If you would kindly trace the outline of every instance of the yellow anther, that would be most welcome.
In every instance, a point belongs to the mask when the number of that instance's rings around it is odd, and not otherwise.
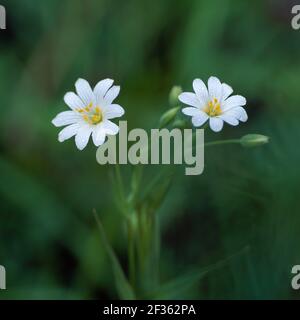
[[[93,107],[93,103],[91,103],[93,102],[89,103],[89,105],[85,107],[85,111],[89,112],[92,108]]]
[[[221,106],[219,102],[218,103],[218,99],[214,98],[213,100],[208,102],[208,103],[203,109],[203,111],[207,113],[210,116],[217,116],[221,114],[222,114]]]
[[[90,122],[90,120],[88,116],[86,115],[84,115],[83,118],[86,122]]]
[[[101,122],[102,118],[102,115],[100,114],[94,114],[91,118],[91,122],[92,120],[93,124],[99,124],[97,123]]]
[[[89,105],[82,109],[78,109],[76,110],[80,113],[83,113],[82,117],[87,123],[95,125],[99,123],[103,120],[103,117],[101,109],[98,105],[94,109],[92,103],[89,104]]]

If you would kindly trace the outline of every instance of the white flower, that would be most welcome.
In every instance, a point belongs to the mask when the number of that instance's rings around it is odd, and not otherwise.
[[[124,110],[120,105],[112,103],[120,92],[120,86],[113,86],[113,80],[109,79],[101,80],[95,87],[93,91],[88,82],[83,79],[78,79],[75,84],[77,95],[73,92],[69,92],[64,96],[64,100],[71,110],[62,112],[55,117],[52,122],[56,127],[67,126],[59,133],[58,140],[62,142],[74,136],[76,145],[79,150],[83,150],[88,143],[91,134],[94,145],[99,146],[104,143],[107,135],[116,135],[119,131],[119,127],[109,120],[115,118],[120,117],[124,114]]]
[[[224,83],[221,83],[219,79],[215,77],[210,77],[208,81],[208,89],[202,80],[196,78],[193,82],[193,88],[196,93],[185,92],[179,95],[179,100],[183,103],[191,106],[182,109],[182,112],[187,115],[192,117],[192,122],[195,127],[201,126],[208,120],[211,129],[216,132],[222,131],[223,126],[223,121],[233,126],[239,125],[239,121],[246,122],[248,118],[246,111],[242,106],[246,105],[246,99],[242,96],[238,95],[230,96],[233,92],[233,89],[228,85]]]

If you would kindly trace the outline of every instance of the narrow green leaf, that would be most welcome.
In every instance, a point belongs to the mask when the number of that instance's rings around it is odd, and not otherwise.
[[[141,165],[135,165],[132,172],[131,183],[131,192],[129,196],[128,197],[128,201],[132,208],[133,207],[134,207],[138,198],[139,194],[140,186],[142,181],[143,171],[143,166]]]
[[[126,216],[128,215],[128,204],[126,198],[123,181],[120,170],[119,166],[118,164],[114,166],[114,170],[111,174],[112,185],[113,187],[114,201],[116,206],[121,213]]]
[[[197,269],[191,270],[184,275],[177,278],[161,286],[159,290],[152,295],[150,295],[150,298],[159,299],[167,299],[182,298],[182,295],[187,291],[200,280],[205,277],[208,273],[216,270],[228,264],[231,260],[244,253],[248,252],[249,248],[250,247],[246,247],[237,253],[232,255],[227,258],[216,263],[203,268],[199,270]]]
[[[173,177],[174,173],[172,169],[172,171],[168,170],[169,171],[161,171],[152,181],[148,186],[143,198],[143,203],[144,207],[146,207],[149,212],[152,213],[156,211],[162,204],[167,194],[171,184]]]
[[[172,108],[168,110],[161,116],[160,121],[160,126],[158,127],[162,128],[165,127],[171,123],[175,118],[180,108],[181,107],[177,107],[179,106]]]
[[[123,270],[116,255],[107,238],[105,231],[98,215],[96,211],[94,209],[94,214],[97,224],[99,228],[100,232],[105,248],[106,251],[110,259],[113,269],[115,280],[116,287],[119,295],[120,299],[129,300],[134,300],[135,298],[135,294],[126,276],[125,275]]]

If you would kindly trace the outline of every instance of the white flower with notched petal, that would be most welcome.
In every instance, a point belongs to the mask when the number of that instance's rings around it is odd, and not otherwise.
[[[113,104],[113,102],[120,92],[120,86],[113,86],[113,80],[109,79],[101,80],[95,87],[93,91],[88,82],[83,79],[78,79],[75,85],[77,94],[73,92],[68,92],[64,97],[64,101],[71,109],[70,111],[60,112],[53,120],[52,122],[56,127],[67,126],[59,133],[58,140],[62,142],[74,136],[76,145],[79,150],[83,150],[87,145],[91,135],[95,145],[99,146],[103,144],[107,135],[116,135],[119,131],[119,127],[109,120],[115,118],[120,117],[124,114],[124,110],[119,104]]]
[[[233,126],[239,125],[239,121],[246,122],[248,118],[246,111],[242,106],[246,105],[246,99],[242,96],[238,95],[230,96],[233,92],[233,89],[228,85],[224,83],[221,83],[219,79],[215,77],[210,77],[208,81],[208,89],[202,80],[196,78],[193,82],[193,88],[196,93],[185,92],[179,95],[179,100],[183,103],[191,106],[182,109],[182,112],[187,115],[192,117],[192,122],[195,127],[201,126],[208,120],[211,129],[216,132],[222,131],[223,125],[223,121]]]

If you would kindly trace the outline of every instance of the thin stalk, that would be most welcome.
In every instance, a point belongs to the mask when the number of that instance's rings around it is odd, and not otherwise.
[[[129,274],[130,284],[131,284],[134,289],[136,285],[136,269],[135,250],[135,238],[134,225],[133,227],[132,221],[128,220],[127,222],[128,242],[128,256],[129,270]]]
[[[119,164],[115,164],[114,169],[115,167],[116,182],[117,182],[120,194],[120,195],[122,198],[122,200],[125,200],[125,196],[124,187],[121,174]]]
[[[221,140],[210,142],[204,144],[205,147],[210,146],[220,145],[225,144],[240,144],[240,139],[231,139],[227,140]]]
[[[154,287],[158,285],[159,281],[159,275],[160,269],[159,271],[160,251],[160,231],[159,220],[157,216],[157,215],[154,214],[153,217],[153,267]]]
[[[151,250],[153,249],[152,244],[153,239],[152,232],[152,220],[145,208],[140,208],[140,210],[136,212],[138,218],[137,231],[136,245],[137,251],[137,263],[136,270],[138,273],[137,280],[136,278],[137,284],[136,286],[138,291],[139,297],[144,297],[149,288],[153,283],[152,275],[153,271],[153,267],[150,262],[151,260]]]
[[[137,242],[137,247],[138,265],[139,272],[140,272],[142,267],[143,261],[143,254],[144,250],[143,243],[143,232],[142,218],[142,214],[141,210],[138,210],[136,214],[137,218],[137,238],[139,239]]]

